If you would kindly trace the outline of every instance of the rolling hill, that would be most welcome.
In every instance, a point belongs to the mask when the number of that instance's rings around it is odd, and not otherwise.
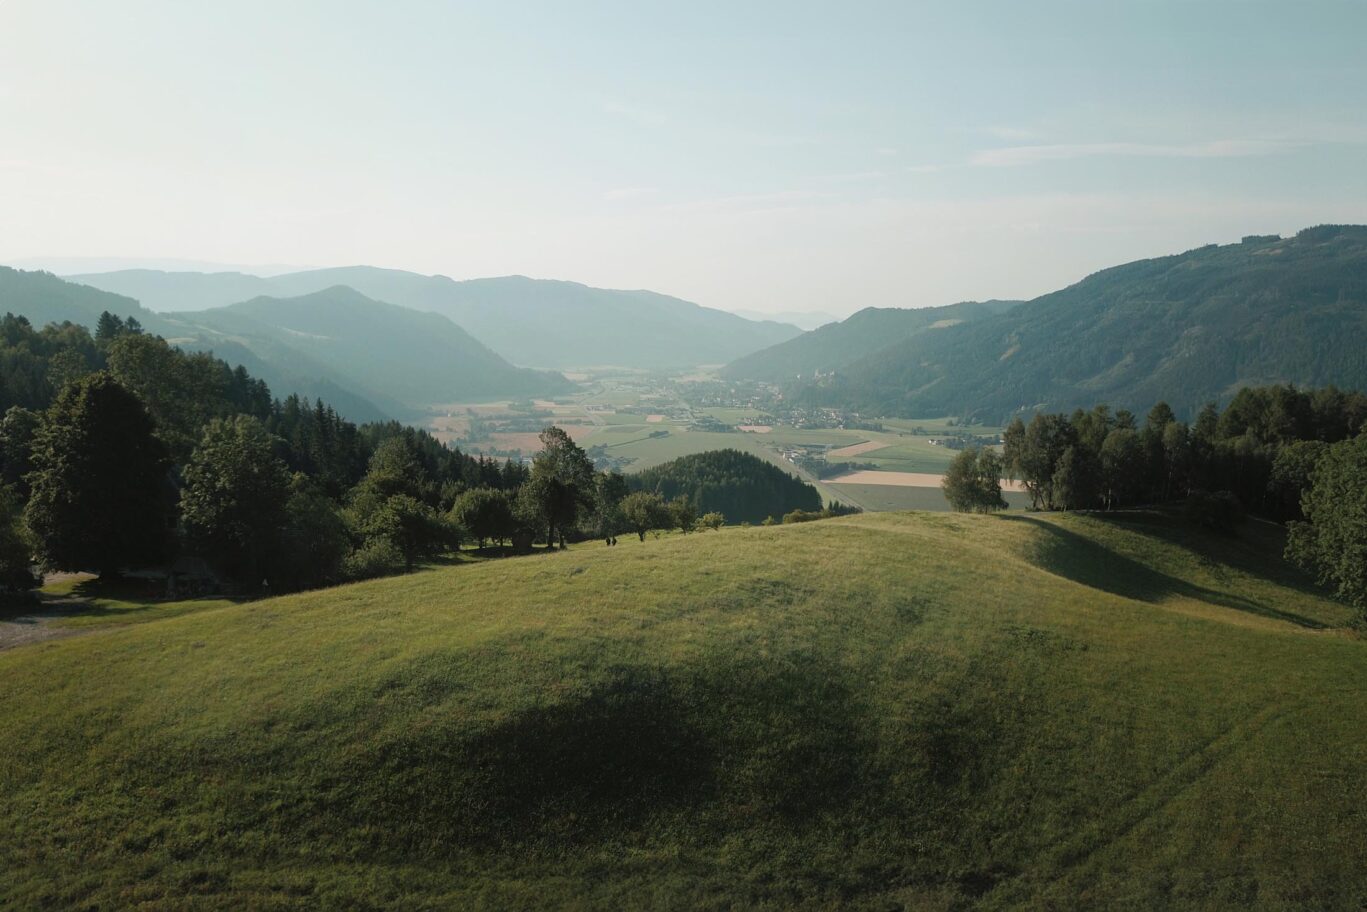
[[[1187,416],[1209,400],[1227,400],[1239,386],[1276,383],[1367,388],[1367,226],[1325,226],[1304,230],[1293,237],[1253,236],[1239,244],[1204,247],[1178,255],[1141,261],[1101,271],[1068,288],[1034,299],[996,316],[905,339],[842,368],[839,376],[806,386],[798,397],[879,414],[907,416],[972,415],[995,421],[1019,410],[1065,410],[1106,402],[1117,407],[1144,409],[1162,399]]]
[[[221,349],[224,343],[243,347],[258,359],[257,369],[269,384],[273,375],[317,377],[360,395],[395,414],[434,403],[555,394],[572,386],[558,374],[514,367],[445,317],[372,300],[352,289],[340,286],[293,298],[260,297],[221,308],[168,315],[165,320],[180,334]]]
[[[183,603],[159,614],[103,610],[70,619],[88,633],[0,651],[0,905],[18,908],[658,908],[662,909],[1359,908],[1366,899],[1367,646],[1340,628],[1348,614],[1284,568],[1277,528],[1253,523],[1237,537],[1205,536],[1162,514],[972,516],[921,514],[859,516],[786,527],[739,529],[441,568],[410,576],[237,605]]]
[[[755,455],[734,449],[722,449],[686,455],[626,476],[632,489],[657,493],[667,500],[686,496],[699,514],[715,511],[723,513],[729,523],[759,523],[770,517],[777,520],[793,510],[818,511],[822,508],[820,493],[798,477]]]
[[[898,341],[1000,313],[1019,303],[1008,301],[967,302],[941,307],[911,309],[870,307],[855,313],[843,321],[828,324],[766,349],[749,354],[730,363],[721,372],[726,378],[782,382],[839,370]]]
[[[224,305],[257,296],[300,296],[338,285],[346,285],[374,299],[414,309],[442,314],[514,364],[557,369],[601,365],[651,369],[722,363],[800,334],[796,327],[770,321],[758,322],[654,292],[606,290],[571,282],[532,279],[518,276],[460,281],[396,270],[359,266],[306,271],[265,278],[234,273],[170,273],[142,270],[75,276],[73,280],[131,296],[158,311],[196,310]]]

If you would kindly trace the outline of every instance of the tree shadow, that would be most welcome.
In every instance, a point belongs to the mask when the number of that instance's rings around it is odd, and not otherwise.
[[[1191,583],[1164,573],[1105,547],[1091,539],[1055,524],[1029,515],[1005,514],[1000,517],[1003,521],[1027,523],[1040,532],[1032,559],[1041,569],[1089,587],[1128,599],[1155,604],[1171,597],[1189,598],[1310,629],[1327,629],[1328,625],[1315,619],[1252,599]],[[1166,524],[1155,524],[1169,534],[1158,534],[1146,523],[1131,522],[1125,521],[1126,526],[1143,525],[1139,532],[1192,547],[1190,542],[1170,537],[1174,530]],[[1266,579],[1270,577],[1266,563],[1241,566],[1228,560],[1221,562]],[[1193,547],[1200,556],[1211,559],[1208,555]]]
[[[88,579],[77,582],[66,592],[51,592],[37,591],[35,600],[25,612],[41,620],[87,617],[117,619],[126,615],[133,615],[163,606],[178,606],[200,601],[223,601],[244,602],[250,599],[219,592],[185,593],[175,597],[167,597],[165,582],[134,578],[122,578],[112,580]]]

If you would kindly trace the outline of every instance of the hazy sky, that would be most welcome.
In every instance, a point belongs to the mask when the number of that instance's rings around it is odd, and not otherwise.
[[[0,262],[40,256],[121,256],[312,265],[373,264],[465,277],[518,273],[664,291],[717,307],[848,312],[868,304],[922,306],[975,298],[1035,296],[1117,262],[1323,222],[1367,222],[1367,2],[1217,0],[852,2],[457,2],[0,0]]]

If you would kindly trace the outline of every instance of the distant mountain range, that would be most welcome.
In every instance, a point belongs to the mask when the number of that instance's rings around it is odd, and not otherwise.
[[[131,298],[60,279],[48,273],[19,271],[0,266],[0,311],[24,315],[36,327],[70,320],[93,330],[102,311],[137,319],[146,331],[156,333],[187,350],[210,350],[230,363],[243,365],[281,397],[294,393],[323,399],[349,418],[359,421],[408,416],[424,405],[495,398],[554,395],[573,387],[561,374],[516,368],[444,317],[374,301],[351,289],[339,286],[296,298],[257,298],[217,309],[169,314],[155,314]]]
[[[62,280],[51,274],[43,272],[31,272],[0,266],[0,313],[7,312],[26,317],[35,328],[66,321],[86,326],[93,332],[100,314],[105,311],[124,317],[134,317],[149,331],[164,335],[168,327],[159,316],[141,305],[137,300],[115,293]]]
[[[1010,301],[964,302],[942,307],[910,309],[869,307],[842,321],[828,324],[782,343],[740,358],[725,367],[721,373],[726,378],[760,380],[777,383],[805,378],[809,380],[819,373],[829,373],[846,368],[868,355],[894,343],[922,333],[935,331],[998,314],[1020,302]]]
[[[340,285],[350,287],[375,300],[444,315],[514,364],[557,369],[606,365],[650,369],[726,363],[742,355],[800,335],[798,327],[773,321],[756,321],[654,292],[605,290],[570,282],[532,279],[518,276],[461,281],[394,270],[360,266],[296,272],[267,278],[239,273],[168,272],[133,270],[70,276],[71,280],[135,298],[152,310],[170,312],[217,307],[261,296],[296,297]]]
[[[416,407],[455,401],[557,394],[570,386],[561,374],[517,368],[610,365],[656,369],[728,362],[722,376],[782,383],[791,399],[881,415],[978,417],[993,421],[1037,409],[1064,410],[1103,402],[1141,410],[1162,399],[1187,416],[1207,401],[1227,399],[1242,385],[1282,382],[1367,389],[1367,226],[1320,226],[1286,239],[1264,235],[1104,270],[1062,290],[1025,302],[971,302],[927,309],[870,308],[807,333],[785,323],[754,321],[651,292],[602,290],[572,283],[514,277],[465,281],[366,267],[318,270],[276,276],[131,270],[77,277],[87,285],[0,267],[0,310],[25,314],[36,326],[68,319],[93,327],[101,310],[131,317],[183,347],[209,349],[265,379],[276,393],[321,396],[355,419],[402,415]]]
[[[321,378],[360,394],[392,415],[417,405],[507,397],[545,396],[567,391],[573,386],[560,374],[514,367],[444,316],[375,301],[349,287],[338,286],[293,298],[258,297],[222,308],[163,315],[178,336],[220,351],[226,343],[244,346],[268,364],[271,374],[297,372],[306,364],[306,376]]]
[[[836,323],[842,319],[838,315],[822,311],[784,311],[769,313],[751,310],[739,309],[732,312],[749,320],[760,321],[771,321],[790,324],[806,331],[812,330],[830,323]]]
[[[1287,238],[1254,235],[1237,244],[1207,247],[1103,270],[1069,287],[991,315],[929,332],[918,332],[847,361],[832,376],[792,383],[790,393],[800,401],[842,406],[871,414],[904,416],[965,415],[996,421],[1023,410],[1065,410],[1105,402],[1119,408],[1146,409],[1161,399],[1188,416],[1207,401],[1228,399],[1240,386],[1273,383],[1367,389],[1367,226],[1320,226]],[[774,359],[772,350],[732,364],[727,373],[764,373]],[[850,318],[842,326],[868,319],[867,311]]]

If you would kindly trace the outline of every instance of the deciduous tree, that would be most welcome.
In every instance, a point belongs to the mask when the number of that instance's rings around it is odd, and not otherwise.
[[[647,532],[664,527],[672,521],[666,504],[660,495],[650,492],[635,492],[626,496],[620,504],[622,516],[626,526],[637,534],[640,540],[644,541]]]
[[[1332,586],[1339,597],[1356,608],[1362,620],[1367,621],[1367,432],[1354,439],[1333,444],[1319,459],[1311,477],[1311,486],[1303,495],[1301,505],[1307,521],[1291,523],[1287,549],[1287,556],[1315,574],[1322,584]]]
[[[957,453],[947,470],[942,481],[942,489],[951,507],[960,512],[989,512],[1006,508],[1007,504],[1002,496],[1000,482],[1003,470],[1001,458],[994,452],[986,448],[968,448]]]
[[[190,545],[228,577],[254,587],[268,571],[271,558],[278,553],[286,523],[291,477],[283,461],[275,453],[275,441],[258,420],[244,414],[233,418],[211,420],[184,469],[180,502],[182,518]]]

